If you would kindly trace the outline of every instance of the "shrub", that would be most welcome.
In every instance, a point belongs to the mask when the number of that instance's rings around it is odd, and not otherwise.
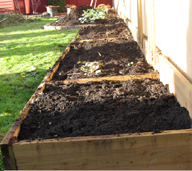
[[[0,20],[2,20],[4,18],[8,18],[7,20],[1,23],[0,22],[1,26],[7,25],[5,26],[14,25],[15,25],[23,23],[25,20],[22,14],[20,14],[16,12],[10,11],[12,10],[7,10],[7,12],[3,14],[0,14]]]
[[[64,12],[65,10],[65,1],[67,0],[50,0],[48,1],[49,5],[60,6],[58,8],[58,12]]]
[[[18,12],[14,12],[10,10],[7,10],[7,12],[3,14],[0,14],[0,20],[7,18],[7,20],[6,20],[1,23],[0,22],[0,27],[9,26],[19,25],[19,24],[32,22],[39,21],[40,21],[40,18],[38,18],[30,19],[32,18],[26,19],[25,18],[23,15],[24,14],[19,14]]]

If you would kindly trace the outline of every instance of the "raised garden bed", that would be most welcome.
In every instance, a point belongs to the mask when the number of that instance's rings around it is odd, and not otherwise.
[[[132,40],[130,35],[116,38],[102,37],[104,40],[95,41],[91,36],[87,38],[79,39],[84,34],[78,35],[66,49],[62,55],[44,79],[27,104],[14,124],[1,143],[1,148],[6,169],[28,169],[32,170],[49,169],[70,169],[74,170],[87,169],[147,169],[192,169],[191,140],[191,119],[187,110],[179,105],[174,96],[170,93],[167,85],[165,86],[157,79],[158,75],[146,62],[137,43]],[[83,60],[91,62],[96,60],[104,64],[100,75],[92,74],[86,74],[79,70],[81,64],[76,63]],[[112,66],[108,73],[104,70],[111,63]],[[67,79],[66,74],[73,73],[71,78]],[[79,77],[73,77],[77,72],[81,73]],[[124,68],[129,68],[124,73],[120,71]],[[83,33],[83,28],[79,33]]]

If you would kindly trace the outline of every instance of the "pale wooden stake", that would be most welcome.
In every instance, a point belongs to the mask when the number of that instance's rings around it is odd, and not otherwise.
[[[141,0],[137,0],[137,5],[138,19],[138,36],[139,44],[143,49],[143,24],[142,9],[142,4]]]
[[[147,61],[151,63],[154,62],[153,59],[153,57],[156,52],[156,45],[155,30],[155,1],[153,0],[149,1],[147,2],[149,2],[148,7],[149,7],[148,12],[149,10],[148,21],[148,43],[149,41],[148,45],[148,49],[149,61]]]

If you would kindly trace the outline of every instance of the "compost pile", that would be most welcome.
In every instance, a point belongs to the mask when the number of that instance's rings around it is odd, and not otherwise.
[[[83,5],[76,8],[77,9],[72,9],[70,13],[65,16],[65,17],[60,19],[55,22],[50,24],[52,26],[62,26],[75,25],[80,24],[79,18],[82,17],[83,11],[83,10],[92,9],[92,7],[91,6]]]
[[[59,18],[58,20],[54,22],[49,24],[51,26],[67,26],[79,25],[83,24],[81,22],[80,24],[79,18],[83,16],[81,15],[85,12],[82,10],[92,9],[92,7],[87,5],[83,5],[81,6],[80,6],[75,9],[71,9],[71,12],[64,17],[63,18]],[[115,18],[113,18],[115,14],[114,13],[110,13],[110,16],[107,16],[107,19],[100,19],[96,20],[92,23],[88,22],[87,23],[83,23],[84,24],[108,24],[113,23],[118,20]]]
[[[184,108],[180,107],[179,103],[175,100],[173,95],[169,93],[168,86],[164,86],[160,81],[156,80],[142,79],[144,80],[131,80],[123,82],[113,82],[103,81],[99,83],[90,82],[86,84],[81,84],[73,83],[66,85],[46,85],[46,87],[42,94],[37,97],[21,127],[21,131],[19,135],[19,140],[46,139],[64,137],[86,136],[95,135],[103,135],[127,133],[144,132],[152,131],[156,133],[162,130],[169,130],[191,128],[191,123],[188,111]]]

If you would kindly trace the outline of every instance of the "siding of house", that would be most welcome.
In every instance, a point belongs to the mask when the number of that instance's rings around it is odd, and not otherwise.
[[[24,0],[0,0],[0,13],[4,13],[7,11],[5,10],[10,10],[19,12],[20,13],[25,14],[25,5]]]
[[[15,0],[15,10],[19,12],[20,13],[25,14],[26,13],[25,10],[25,5],[24,0]]]
[[[13,2],[12,0],[1,0],[0,3],[0,13],[3,13],[7,10],[13,10],[14,9]]]
[[[156,46],[160,49],[163,55],[168,56],[171,60],[175,62],[178,67],[182,70],[188,79],[192,82],[192,0],[170,0],[166,1],[160,0],[142,0],[143,24],[143,33],[147,36],[149,36],[149,31],[151,30],[150,25],[149,17],[153,16],[155,18],[154,27],[155,42]],[[136,40],[137,40],[137,36],[135,31],[138,26],[138,21],[137,0],[113,0],[113,4],[118,13],[123,17],[128,19],[130,24],[130,28]],[[154,13],[155,14],[151,15],[150,10],[150,3],[153,2],[154,9]]]

